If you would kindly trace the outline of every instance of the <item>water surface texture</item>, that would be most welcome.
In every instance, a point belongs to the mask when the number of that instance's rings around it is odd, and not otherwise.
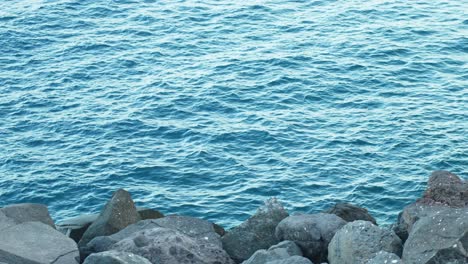
[[[138,204],[158,208],[163,212],[197,216],[231,227],[246,219],[268,197],[277,196],[290,211],[317,212],[338,201],[346,201],[365,206],[382,223],[392,223],[402,208],[420,195],[432,170],[445,169],[467,178],[468,144],[468,72],[467,68],[468,38],[467,1],[387,1],[381,0],[269,1],[169,0],[153,1],[35,0],[0,1],[0,206],[12,203],[34,202],[47,204],[56,220],[99,210],[115,189],[123,187],[130,191]]]

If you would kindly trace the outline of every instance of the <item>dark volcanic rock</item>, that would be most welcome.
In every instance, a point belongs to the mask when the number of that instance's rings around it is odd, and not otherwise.
[[[83,264],[151,264],[151,262],[147,259],[129,252],[107,251],[99,253],[93,254],[86,258]]]
[[[229,264],[234,263],[226,252],[222,248],[212,244],[202,244],[197,240],[190,237],[174,229],[157,227],[152,229],[146,229],[132,234],[128,237],[116,243],[112,246],[112,250],[130,252],[144,257],[152,263],[163,264],[187,263],[198,264],[218,263]]]
[[[439,204],[446,205],[452,207],[463,207],[468,206],[468,184],[458,177],[458,176],[447,171],[434,171],[429,179],[427,188],[423,196],[424,197],[417,202],[421,203],[433,205],[434,204]]]
[[[94,238],[100,236],[107,236],[118,232],[128,226],[139,221],[140,217],[129,193],[123,189],[119,189],[114,194],[110,201],[105,206],[98,217],[89,227],[83,235],[83,236],[79,243],[80,249],[86,246],[86,244]]]
[[[78,263],[79,258],[79,254],[77,246],[75,242],[50,226],[40,222],[25,222],[4,227],[0,221],[0,262],[4,262],[10,264],[69,264]]]
[[[402,264],[402,262],[401,260],[396,254],[383,251],[379,251],[373,258],[369,260],[366,264]]]
[[[284,259],[277,260],[265,263],[268,264],[313,264],[309,259],[299,256],[294,256]]]
[[[344,220],[333,214],[317,213],[319,214],[305,214],[289,216],[279,223],[276,229],[276,235],[279,240],[289,240],[295,242],[302,250],[304,256],[310,259],[314,262],[319,263],[326,260],[327,258],[328,245],[337,231],[347,223]]]
[[[344,220],[348,222],[351,222],[356,220],[360,220],[369,221],[376,225],[377,225],[377,223],[375,219],[368,213],[367,209],[356,206],[351,204],[345,203],[337,203],[332,207],[324,211],[324,213],[333,214],[337,215],[338,216]]]
[[[48,209],[45,205],[28,203],[24,203],[22,204],[15,204],[0,208],[0,213],[12,220],[16,224],[33,221],[41,222],[54,228],[55,228],[54,222],[50,216]]]
[[[468,263],[468,207],[462,208],[454,208],[434,214],[430,216],[424,217],[415,223],[404,246],[402,259],[404,263],[432,264],[439,263],[464,264]]]
[[[288,216],[287,212],[277,200],[273,198],[265,202],[265,205],[259,208],[255,214],[242,224],[228,231],[222,238],[223,247],[234,260],[239,263],[247,259],[260,249],[266,249],[278,243],[279,241],[275,235],[275,229],[279,222]]]
[[[154,219],[158,219],[164,217],[164,214],[163,214],[157,210],[156,210],[149,208],[137,208],[137,210],[140,216],[141,220]]]
[[[380,228],[371,223],[371,222],[358,220],[347,224],[337,232],[331,241],[328,248],[328,259],[330,264],[348,264],[365,263],[374,257],[374,255],[380,251],[385,251],[390,253],[394,253],[398,256],[401,256],[402,246],[401,241],[393,231]]]

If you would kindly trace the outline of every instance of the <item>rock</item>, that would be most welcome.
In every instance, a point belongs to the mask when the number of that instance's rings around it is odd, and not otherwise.
[[[247,260],[241,264],[263,264],[268,263],[272,261],[280,260],[289,258],[292,256],[302,256],[301,250],[294,242],[290,241],[283,241],[276,245],[271,247],[267,250],[262,249],[257,251]]]
[[[288,258],[274,261],[268,262],[265,264],[313,264],[309,259],[299,256],[293,256]]]
[[[217,263],[234,264],[228,254],[221,248],[212,244],[202,244],[197,240],[190,237],[174,229],[157,227],[152,229],[146,229],[132,234],[128,237],[116,243],[112,246],[112,250],[134,253],[146,258],[152,263],[164,264],[187,263],[198,264]]]
[[[402,264],[402,262],[400,258],[396,255],[394,253],[390,253],[385,251],[379,251],[379,252],[375,254],[376,255],[365,264]]]
[[[221,236],[224,236],[226,233],[225,229],[221,226],[215,223],[213,223],[213,227],[216,233]]]
[[[123,189],[119,189],[114,193],[112,198],[105,206],[98,217],[89,227],[84,233],[79,243],[80,248],[84,247],[89,241],[98,236],[107,236],[118,232],[128,226],[139,221],[140,217],[137,211],[129,193]]]
[[[99,214],[85,214],[72,218],[62,221],[56,224],[57,229],[71,238],[77,242],[80,241],[84,233],[94,221],[98,218]],[[140,215],[141,220],[152,219],[157,219],[165,216],[157,210],[141,207],[137,207],[138,214]]]
[[[411,230],[413,225],[421,218],[432,215],[436,213],[444,211],[449,209],[448,207],[441,205],[430,205],[418,203],[414,203],[405,207],[403,211],[399,214],[397,222],[393,229],[395,233],[396,233],[404,243],[408,237],[408,235]]]
[[[462,208],[454,208],[434,214],[430,216],[424,217],[415,223],[404,246],[403,253],[403,258],[404,263],[426,264],[441,263],[464,264],[468,263],[468,207]]]
[[[390,253],[394,253],[398,256],[401,256],[402,246],[401,241],[397,235],[391,230],[380,228],[367,221],[358,220],[347,224],[342,228],[336,232],[328,247],[328,259],[330,264],[348,264],[365,263],[375,256],[373,255],[381,251],[385,251]]]
[[[317,213],[319,214],[309,214],[293,215],[286,218],[279,223],[276,229],[276,235],[279,240],[290,240],[296,243],[301,249],[305,257],[309,258],[314,262],[319,263],[327,258],[328,245],[337,231],[346,224],[346,221],[333,214]]]
[[[143,220],[129,226],[117,233],[109,236],[103,236],[95,238],[87,244],[87,247],[82,249],[85,255],[92,253],[106,251],[110,249],[117,242],[128,237],[137,232],[158,227],[162,227],[176,230],[194,239],[201,245],[210,244],[217,247],[222,247],[221,238],[215,231],[212,223],[207,221],[191,217],[172,215],[163,218],[147,220]]]
[[[275,236],[275,229],[279,222],[288,216],[287,212],[279,202],[274,198],[273,198],[265,202],[265,205],[259,208],[255,214],[242,224],[232,229],[222,237],[223,247],[234,260],[239,263],[247,259],[255,253],[255,251],[262,249],[266,249],[278,243],[279,241]]]
[[[77,246],[75,242],[50,226],[41,222],[25,222],[16,224],[0,230],[0,262],[4,262],[10,264],[69,264],[78,263],[79,258],[79,254]]]
[[[151,264],[151,262],[147,259],[129,252],[108,251],[92,254],[86,258],[83,264]]]
[[[15,204],[7,206],[0,208],[0,214],[2,214],[6,217],[10,219],[17,224],[26,222],[33,221],[41,222],[54,228],[55,228],[54,222],[50,216],[48,209],[45,205],[29,203],[24,203],[22,204]]]
[[[452,207],[463,207],[468,206],[468,183],[459,178],[458,176],[447,171],[434,171],[431,175],[429,179],[427,188],[422,198],[417,202],[431,205],[436,204],[440,204]]]
[[[376,225],[377,225],[377,223],[375,219],[368,213],[367,209],[356,206],[351,204],[345,203],[337,203],[332,207],[324,211],[324,213],[333,214],[337,215],[338,216],[347,222],[351,222],[357,220],[362,220],[371,222]]]

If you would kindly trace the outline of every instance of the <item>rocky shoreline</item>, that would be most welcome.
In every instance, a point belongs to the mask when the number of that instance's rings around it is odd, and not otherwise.
[[[271,198],[252,216],[242,224],[227,231],[214,223],[193,217],[174,215],[165,216],[157,210],[136,207],[128,192],[121,189],[116,191],[99,214],[81,216],[54,224],[45,205],[35,204],[15,204],[0,208],[0,264],[78,264],[175,264],[182,263],[205,264],[319,264],[323,263],[338,264],[383,264],[388,263],[421,264],[468,264],[468,182],[447,171],[434,171],[429,179],[427,188],[422,197],[402,210],[396,223],[389,227],[380,227],[366,209],[346,203],[337,204],[321,213],[312,214],[288,213],[277,199]]]

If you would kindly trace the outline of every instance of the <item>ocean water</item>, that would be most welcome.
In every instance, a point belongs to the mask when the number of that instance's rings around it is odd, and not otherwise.
[[[34,202],[47,204],[54,218],[60,220],[83,213],[98,212],[114,190],[124,188],[130,191],[137,204],[156,208],[167,214],[175,213],[201,217],[231,228],[247,218],[266,198],[274,196],[280,199],[289,211],[318,212],[341,200],[364,206],[384,225],[393,222],[401,209],[421,195],[431,171],[439,169],[449,170],[466,179],[468,160],[468,1],[344,0],[305,1],[137,0],[9,0],[0,2],[0,206],[12,203]]]

